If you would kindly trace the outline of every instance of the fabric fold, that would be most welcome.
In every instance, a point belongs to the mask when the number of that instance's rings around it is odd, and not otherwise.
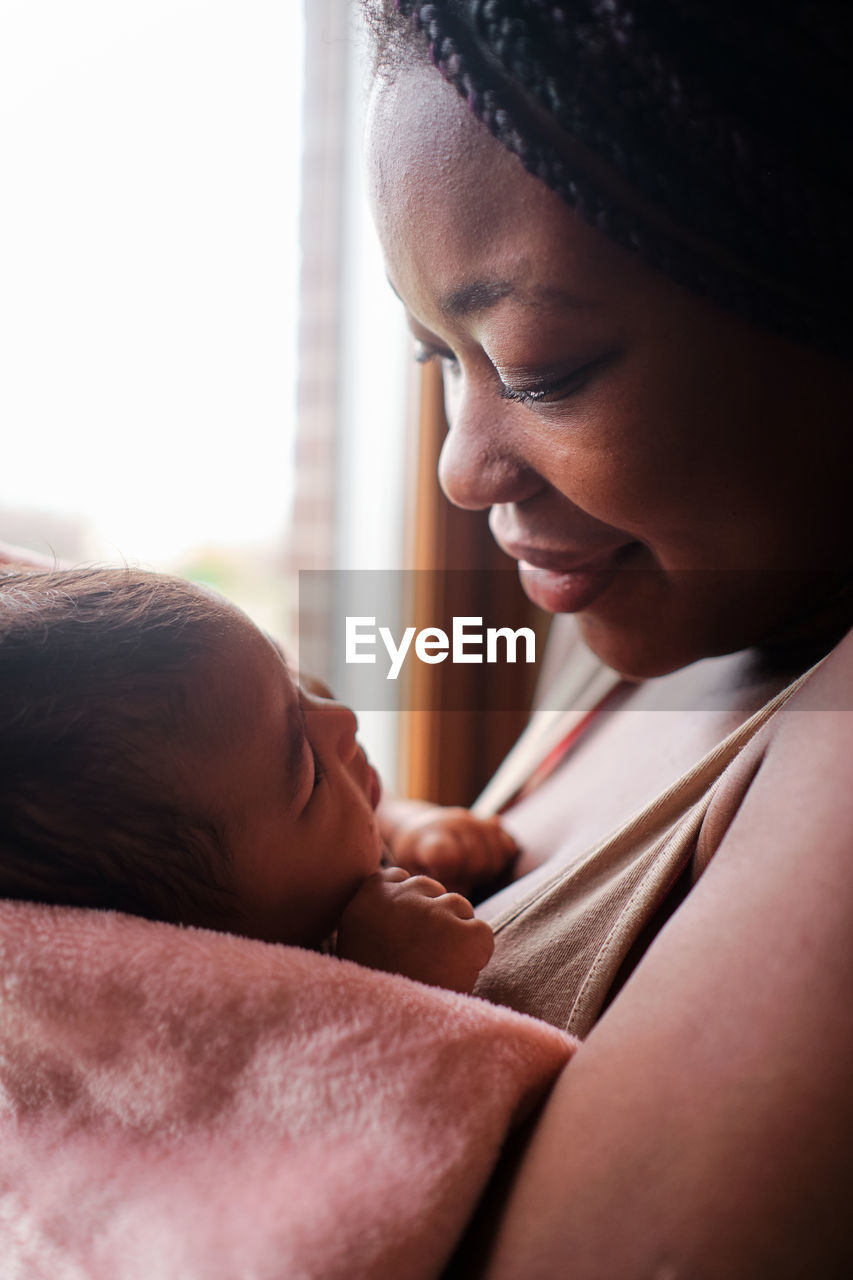
[[[510,1127],[542,1098],[573,1050],[573,1041],[551,1027],[486,1003],[310,952],[110,913],[5,902],[0,904],[0,1251],[7,1273],[35,1280],[215,1280],[227,1277],[300,1280],[439,1276],[485,1186]]]

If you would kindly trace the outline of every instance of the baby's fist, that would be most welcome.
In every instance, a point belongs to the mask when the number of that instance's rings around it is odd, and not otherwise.
[[[493,954],[494,942],[490,925],[476,918],[470,902],[456,893],[447,893],[439,882],[423,876],[409,876],[405,870],[393,866],[368,877],[342,914],[337,933],[337,954],[367,966],[401,974],[415,980],[461,992],[471,992],[478,975]]]
[[[412,873],[433,876],[450,889],[461,892],[469,891],[478,884],[494,880],[519,852],[515,840],[502,826],[498,817],[478,818],[464,808],[414,804],[404,809],[401,803],[389,838],[392,860]]]

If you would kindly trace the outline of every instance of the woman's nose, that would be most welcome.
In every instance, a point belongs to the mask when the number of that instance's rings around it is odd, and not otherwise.
[[[447,398],[448,433],[441,452],[438,471],[441,487],[451,502],[465,509],[483,509],[494,505],[523,502],[542,487],[542,480],[519,452],[518,441],[511,431],[511,416],[518,408],[503,401],[491,388],[488,393],[470,392]]]
[[[332,700],[310,696],[310,706],[305,710],[310,734],[315,744],[324,746],[338,756],[343,763],[348,763],[356,753],[358,749],[356,738],[358,723],[355,713],[345,704]]]

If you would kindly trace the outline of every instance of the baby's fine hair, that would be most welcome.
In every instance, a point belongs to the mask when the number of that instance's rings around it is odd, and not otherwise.
[[[222,606],[198,587],[163,575],[127,569],[10,572],[0,577],[0,896],[115,910],[182,923],[213,923],[228,913],[227,858],[223,834],[209,816],[194,812],[172,792],[181,754],[198,730],[198,711],[191,724],[187,714],[191,674],[198,672],[223,626]]]

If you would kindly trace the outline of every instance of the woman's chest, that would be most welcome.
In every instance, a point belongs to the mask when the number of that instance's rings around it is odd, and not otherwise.
[[[742,654],[698,663],[695,667],[627,692],[596,717],[553,773],[504,813],[503,822],[517,839],[521,853],[515,868],[515,881],[480,908],[485,917],[494,919],[519,893],[526,894],[539,883],[577,862],[614,832],[654,802],[741,725],[787,681],[783,680],[745,680]]]
[[[549,860],[551,869],[575,859],[645,807],[725,737],[743,718],[730,712],[637,709],[619,711],[598,723],[560,766],[526,798],[505,813],[504,822],[516,838],[522,851],[515,874],[523,876]]]
[[[773,704],[726,734],[728,716],[690,717],[660,736],[650,733],[658,749],[637,757],[636,788],[622,788],[618,803],[583,786],[586,764],[564,769],[562,787],[556,775],[549,783],[550,804],[544,786],[515,810],[515,829],[522,841],[528,814],[526,860],[531,861],[537,835],[547,856],[547,840],[553,840],[551,855],[479,907],[478,913],[494,925],[496,953],[481,975],[475,993],[544,1018],[583,1036],[688,890],[701,866],[714,852],[758,767]],[[622,750],[630,745],[630,733],[600,734],[598,749]],[[606,828],[593,811],[597,799],[610,820]],[[571,812],[575,786],[580,790],[576,813]],[[587,763],[597,753],[586,752]]]

